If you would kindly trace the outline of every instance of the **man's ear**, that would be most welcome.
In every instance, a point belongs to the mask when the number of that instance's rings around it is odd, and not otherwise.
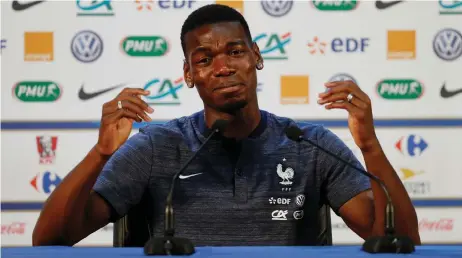
[[[256,42],[253,42],[252,47],[253,52],[255,57],[256,63],[256,67],[258,70],[262,70],[264,66],[263,63],[263,59],[260,52],[258,45],[257,46]]]
[[[184,74],[184,79],[186,83],[188,88],[193,88],[194,86],[194,84],[193,79],[191,73],[190,66],[186,60],[184,60],[183,68]]]

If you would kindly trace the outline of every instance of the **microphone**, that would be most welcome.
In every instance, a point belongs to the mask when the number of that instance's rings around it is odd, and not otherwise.
[[[387,203],[385,213],[385,236],[374,236],[367,238],[362,247],[362,250],[369,253],[411,253],[415,251],[415,245],[409,236],[398,236],[395,234],[394,215],[394,211],[393,204],[386,186],[381,179],[370,173],[349,163],[337,155],[329,151],[310,140],[303,137],[303,131],[296,126],[290,126],[285,129],[286,136],[290,139],[297,142],[305,141],[316,147],[335,158],[341,161],[348,166],[360,172],[378,183],[382,187],[387,199]]]
[[[212,127],[212,131],[196,152],[191,156],[178,172],[174,174],[166,201],[165,216],[165,228],[164,237],[150,238],[144,247],[144,251],[145,255],[190,255],[196,252],[193,243],[188,239],[184,238],[174,237],[175,231],[173,207],[172,200],[173,198],[174,186],[179,176],[188,166],[212,137],[217,133],[222,132],[229,122],[221,119],[215,121]]]

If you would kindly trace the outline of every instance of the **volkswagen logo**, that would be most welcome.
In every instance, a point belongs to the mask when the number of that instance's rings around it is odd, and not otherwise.
[[[356,80],[351,75],[343,73],[338,73],[340,74],[336,74],[329,79],[329,82],[340,81],[346,81],[350,80],[357,84]]]
[[[82,31],[76,34],[72,40],[71,45],[71,50],[75,58],[80,61],[85,63],[92,62],[98,59],[101,55],[103,51],[103,43],[100,37],[96,33],[92,31],[86,30],[87,31]]]
[[[262,7],[266,13],[270,15],[275,17],[279,17],[284,15],[288,13],[291,9],[293,4],[293,0],[261,0],[261,3]]]
[[[452,61],[458,58],[462,55],[462,34],[456,30],[452,29],[443,29],[437,33],[433,41],[433,47],[434,51],[438,57],[444,60],[448,61]]]

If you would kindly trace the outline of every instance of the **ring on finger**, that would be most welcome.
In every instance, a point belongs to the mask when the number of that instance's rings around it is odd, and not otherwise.
[[[348,93],[347,100],[350,104],[354,96],[351,92],[349,95]]]
[[[122,109],[123,108],[122,103],[120,100],[118,102],[117,101],[118,109]]]

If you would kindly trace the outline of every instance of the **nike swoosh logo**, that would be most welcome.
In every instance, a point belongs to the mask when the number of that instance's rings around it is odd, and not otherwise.
[[[404,1],[394,1],[386,2],[380,1],[376,1],[375,4],[377,9],[386,9],[395,5],[402,2]]]
[[[203,173],[195,173],[197,174],[185,175],[180,175],[179,177],[180,179],[184,179],[188,178],[202,174]]]
[[[127,84],[118,84],[102,90],[90,93],[84,91],[84,85],[82,85],[79,91],[78,96],[81,100],[88,100],[96,97],[100,95],[108,92],[118,88],[122,87]]]
[[[22,4],[18,2],[20,1],[13,1],[12,4],[12,9],[16,11],[22,11],[34,6],[43,2],[45,1],[34,1]]]
[[[448,91],[446,88],[446,87],[445,83],[444,83],[440,91],[440,93],[441,97],[445,98],[449,98],[462,93],[462,88],[457,90],[452,91]]]

